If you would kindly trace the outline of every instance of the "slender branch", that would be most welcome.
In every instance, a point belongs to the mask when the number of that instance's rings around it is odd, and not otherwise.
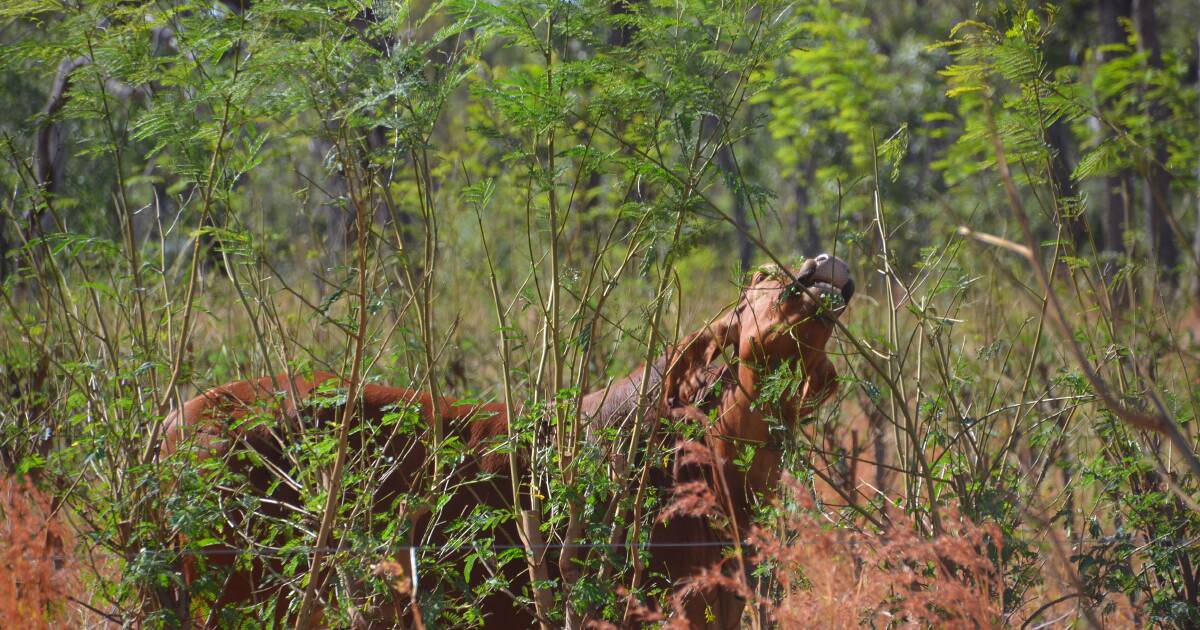
[[[1152,431],[1166,436],[1176,448],[1195,476],[1200,477],[1200,460],[1191,444],[1181,431],[1177,423],[1156,398],[1151,401],[1158,413],[1148,413],[1136,411],[1127,407],[1118,400],[1111,388],[1095,370],[1075,339],[1058,298],[1052,287],[1047,273],[1039,257],[1034,254],[1036,244],[1031,225],[1008,164],[1002,140],[995,126],[995,121],[989,106],[986,112],[991,137],[996,156],[996,163],[1011,210],[1017,219],[1026,242],[1024,258],[1030,265],[1050,304],[1050,318],[1085,377],[1107,408],[1119,419],[1135,428]]]

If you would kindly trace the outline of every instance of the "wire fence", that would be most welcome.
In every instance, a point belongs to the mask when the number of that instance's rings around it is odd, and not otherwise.
[[[526,545],[518,543],[476,545],[434,544],[392,545],[373,547],[329,547],[299,546],[276,548],[244,548],[217,546],[194,549],[141,549],[140,554],[153,555],[160,554],[182,556],[223,556],[230,555],[281,556],[321,554],[340,554],[384,556],[394,554],[429,551],[444,552],[467,551],[487,551],[532,550],[537,551],[571,549],[623,549],[644,548],[648,549],[711,548],[730,548],[738,546],[734,540],[719,541],[616,543],[547,543]],[[845,543],[856,543],[859,541],[841,541]]]
[[[733,548],[739,546],[738,540],[714,540],[710,541],[653,541],[630,543],[602,543],[594,542],[523,544],[519,543],[469,544],[408,544],[364,547],[338,546],[295,546],[275,548],[266,547],[250,548],[216,545],[200,548],[141,549],[139,554],[146,555],[191,556],[216,556],[247,555],[264,557],[324,554],[383,556],[424,552],[490,551],[529,550],[538,551],[572,549],[646,549]],[[1060,541],[1065,545],[1124,545],[1133,547],[1132,552],[1157,546],[1189,549],[1200,543],[1200,537],[1188,539],[1158,538],[1147,541],[1137,541],[1115,536],[1105,536]],[[874,544],[871,540],[827,540],[815,541],[795,540],[786,542],[788,546],[809,544],[859,546]],[[1038,541],[1013,539],[1009,542],[1033,545],[1054,544],[1050,540]],[[752,543],[740,542],[742,547],[752,547]]]

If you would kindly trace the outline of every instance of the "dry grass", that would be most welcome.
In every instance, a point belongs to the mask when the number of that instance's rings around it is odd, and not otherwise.
[[[27,479],[4,477],[0,479],[0,540],[0,627],[15,628],[58,628],[67,623],[70,612],[67,602],[70,593],[77,591],[79,584],[79,568],[68,551],[73,546],[71,534],[58,519],[52,517],[51,499],[39,490]]]
[[[755,562],[771,562],[777,586],[775,596],[755,598],[782,627],[814,627],[837,628],[860,626],[969,627],[985,628],[997,625],[1002,611],[1002,583],[989,554],[999,552],[1000,531],[995,525],[977,525],[949,510],[943,523],[944,531],[931,539],[919,536],[912,518],[900,510],[891,510],[889,529],[880,533],[831,528],[815,516],[811,504],[790,512],[779,530],[754,529],[749,539],[756,549]],[[800,497],[808,496],[792,481],[785,485]]]
[[[819,517],[806,489],[790,478],[784,481],[782,492],[794,494],[801,503],[799,509],[787,510],[780,525],[770,530],[756,526],[749,535],[752,563],[771,567],[770,587],[754,586],[727,561],[683,582],[670,600],[674,614],[669,617],[644,605],[634,605],[634,616],[642,621],[666,621],[664,628],[687,628],[682,615],[687,594],[718,589],[734,592],[751,603],[774,628],[915,627],[991,628],[1001,625],[1003,582],[993,560],[1000,552],[1001,531],[993,524],[976,525],[953,510],[946,511],[941,534],[930,538],[920,536],[912,517],[897,509],[891,511],[888,529],[880,532],[834,528]],[[690,486],[678,489],[675,502],[663,513],[671,515],[710,515],[720,510],[714,496],[704,489]]]

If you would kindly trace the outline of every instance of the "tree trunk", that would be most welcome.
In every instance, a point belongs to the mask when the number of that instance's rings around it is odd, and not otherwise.
[[[1194,261],[1200,261],[1200,188],[1195,192],[1196,210],[1196,222],[1192,245]],[[1200,267],[1192,271],[1192,297],[1194,306],[1200,307]],[[1198,28],[1196,43],[1197,57],[1196,82],[1197,90],[1200,91],[1200,28]],[[1200,163],[1196,168],[1196,176],[1200,180]]]
[[[809,189],[812,183],[816,168],[816,160],[810,156],[802,173],[798,175],[798,180],[793,187],[793,196],[795,207],[792,212],[789,228],[792,232],[791,239],[796,249],[807,256],[814,256],[822,253],[819,224],[815,215],[809,211],[810,202]]]
[[[319,296],[324,297],[329,287],[331,271],[338,265],[350,242],[350,214],[343,206],[346,195],[346,184],[343,176],[335,168],[326,177],[320,193],[325,199],[318,203],[318,211],[315,215],[324,218],[324,233],[318,243],[321,254],[319,258],[321,266],[317,276],[316,286]],[[324,166],[330,163],[336,163],[336,159],[328,156],[331,151],[335,150],[332,142],[322,137],[313,137],[309,142],[309,150],[318,163]]]
[[[69,97],[72,75],[76,70],[89,62],[86,57],[64,59],[59,65],[42,112],[42,120],[34,139],[33,171],[35,179],[48,203],[60,188],[64,167],[64,157],[62,132],[56,117],[66,103]],[[25,217],[25,223],[22,227],[30,236],[52,230],[52,222],[40,204],[36,204]]]
[[[10,272],[9,265],[9,252],[13,248],[13,244],[9,242],[7,233],[8,227],[8,219],[6,213],[0,212],[0,284],[4,281]],[[0,198],[8,198],[7,190],[0,183]]]
[[[741,173],[730,146],[723,138],[717,138],[719,119],[713,115],[705,115],[700,122],[700,139],[711,138],[710,142],[715,142],[721,144],[715,155],[715,162],[733,199],[732,217],[734,225],[734,232],[735,245],[741,271],[747,271],[750,267],[753,251],[753,245],[747,234],[750,228],[747,218],[747,200]]]
[[[733,197],[733,218],[735,225],[735,239],[740,269],[744,272],[749,270],[753,254],[753,245],[746,234],[750,228],[747,219],[747,202],[742,176],[733,156],[732,149],[728,144],[723,144],[717,154],[717,162],[725,177],[729,189]]]
[[[1045,141],[1050,149],[1047,168],[1051,187],[1055,197],[1055,205],[1059,212],[1056,217],[1075,245],[1077,251],[1088,251],[1090,237],[1086,216],[1063,217],[1063,210],[1079,210],[1076,201],[1079,193],[1077,182],[1071,177],[1075,167],[1076,144],[1068,123],[1061,119],[1053,122],[1045,131]],[[1086,12],[1091,9],[1087,6],[1071,4],[1062,7],[1058,23],[1063,25],[1045,44],[1045,61],[1051,72],[1066,67],[1075,67],[1081,65],[1082,47],[1097,40],[1095,33],[1090,33],[1077,25],[1086,23]],[[1070,200],[1070,204],[1062,204],[1062,200]]]
[[[1125,253],[1124,238],[1127,209],[1127,191],[1129,187],[1129,172],[1123,169],[1106,177],[1106,204],[1103,209],[1102,224],[1104,240],[1104,249],[1110,252]],[[1098,5],[1100,28],[1100,41],[1102,45],[1119,44],[1125,41],[1125,34],[1119,19],[1131,17],[1131,0],[1100,0]],[[1100,59],[1105,62],[1111,61],[1116,53],[1110,52],[1103,52]]]
[[[1054,194],[1057,199],[1075,198],[1079,194],[1071,175],[1073,168],[1068,157],[1069,135],[1066,125],[1060,120],[1051,125],[1046,131],[1046,139],[1052,151],[1049,173]],[[1087,234],[1084,223],[1080,217],[1070,217],[1058,216],[1058,220],[1062,221],[1074,243],[1080,249],[1087,240]],[[1063,209],[1060,203],[1059,208]]]
[[[623,24],[611,29],[607,37],[607,42],[609,46],[618,47],[628,46],[632,40],[632,36],[636,33],[636,27],[628,24]],[[610,16],[623,16],[630,13],[637,0],[615,0],[609,7],[609,12]]]
[[[1153,161],[1145,167],[1145,185],[1143,189],[1143,204],[1145,228],[1150,252],[1157,264],[1159,273],[1169,286],[1175,286],[1178,282],[1177,266],[1179,261],[1179,250],[1168,219],[1170,196],[1171,174],[1164,168],[1169,157],[1165,141],[1158,140],[1153,149]],[[1147,54],[1150,67],[1161,70],[1163,66],[1161,44],[1159,39],[1154,0],[1135,0],[1135,21],[1140,49]],[[1156,127],[1166,123],[1169,113],[1161,103],[1153,102],[1148,105],[1150,124]]]

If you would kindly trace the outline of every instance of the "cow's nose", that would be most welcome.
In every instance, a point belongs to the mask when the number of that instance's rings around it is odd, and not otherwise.
[[[813,259],[820,280],[827,282],[840,290],[844,301],[848,303],[855,292],[855,287],[847,264],[843,260],[828,253],[821,253]]]

